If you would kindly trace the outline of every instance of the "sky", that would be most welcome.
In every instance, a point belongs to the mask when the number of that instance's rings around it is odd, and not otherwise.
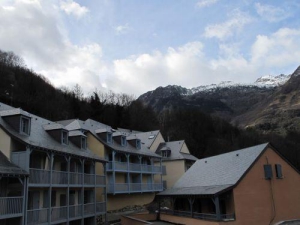
[[[178,85],[189,88],[227,81],[251,83],[261,76],[268,75],[291,74],[300,64],[300,0],[182,0],[19,0],[0,0],[0,50],[11,51],[23,58],[27,67],[44,76],[56,87],[67,87],[71,89],[78,83],[87,96],[96,90],[104,92],[110,90],[117,93],[124,93],[137,96],[161,86]]]

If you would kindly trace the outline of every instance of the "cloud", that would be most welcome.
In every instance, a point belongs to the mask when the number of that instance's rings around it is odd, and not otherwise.
[[[83,6],[81,6],[76,2],[75,2],[72,0],[67,0],[65,1],[61,1],[60,5],[60,9],[64,11],[65,13],[69,15],[73,15],[78,18],[80,18],[87,14],[89,11],[89,9]]]
[[[22,1],[20,0],[10,5],[0,6],[0,45],[3,51],[12,51],[24,58],[26,65],[35,71],[45,76],[56,86],[65,86],[72,87],[77,83],[81,85],[86,94],[94,89],[101,86],[101,82],[100,75],[106,71],[106,66],[102,60],[102,49],[100,45],[96,43],[90,43],[79,46],[72,43],[62,28],[57,25],[60,24],[58,12],[50,5],[42,5],[46,2],[30,1]]]
[[[269,36],[263,35],[258,35],[251,49],[251,56],[252,54],[251,63],[261,67],[269,67],[267,68],[276,67],[280,67],[289,66],[297,64],[299,65],[300,53],[300,45],[299,47],[300,39],[300,29],[281,28],[277,31]]]
[[[248,14],[240,11],[241,10],[235,9],[229,16],[230,18],[226,21],[222,23],[218,24],[214,24],[206,26],[204,34],[205,37],[210,38],[217,38],[223,40],[229,37],[234,35],[236,33],[241,31],[245,25],[251,23],[252,19]]]
[[[214,4],[218,2],[218,0],[201,0],[197,2],[196,5],[197,7],[202,8],[207,7]]]
[[[255,3],[255,8],[257,13],[263,18],[269,22],[278,22],[286,19],[290,17],[291,16],[288,12],[281,8],[270,5],[263,4],[259,3]]]
[[[124,24],[126,25],[120,25],[114,28],[116,32],[118,35],[127,33],[131,28],[130,28],[128,24]]]

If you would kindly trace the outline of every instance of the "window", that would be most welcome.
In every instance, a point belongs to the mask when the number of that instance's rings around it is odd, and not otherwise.
[[[62,144],[68,145],[68,132],[66,131],[62,131]]]
[[[125,136],[121,136],[121,146],[126,146],[126,137]]]
[[[29,118],[21,117],[21,130],[20,128],[21,133],[28,134],[29,136],[30,132],[30,120]]]
[[[264,167],[265,179],[269,180],[272,179],[272,168],[270,164],[266,164],[268,165],[264,165]]]
[[[107,133],[107,143],[112,143],[112,133]]]
[[[167,151],[161,151],[161,156],[164,157],[168,157],[168,155]]]
[[[141,149],[141,142],[138,138],[136,141],[136,147],[137,149]]]
[[[81,149],[86,149],[87,148],[86,137],[81,137]]]
[[[283,178],[282,173],[282,168],[280,164],[275,164],[276,178],[280,179]]]

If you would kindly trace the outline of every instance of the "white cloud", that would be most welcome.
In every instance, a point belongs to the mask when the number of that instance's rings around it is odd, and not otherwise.
[[[292,65],[297,64],[299,65],[300,53],[300,45],[299,47],[300,39],[300,29],[281,28],[276,32],[268,36],[264,35],[258,35],[255,42],[252,47],[252,56],[251,63],[257,66],[262,67],[280,67]]]
[[[197,2],[196,5],[197,7],[202,8],[207,7],[214,4],[218,2],[218,0],[201,0]]]
[[[261,17],[270,22],[277,22],[286,19],[291,16],[288,12],[281,8],[270,5],[263,4],[259,3],[255,3],[255,8],[257,12]]]
[[[78,18],[80,18],[87,14],[89,11],[89,9],[83,6],[81,6],[76,2],[75,2],[72,0],[67,0],[65,1],[61,1],[60,5],[60,9],[62,10],[69,15],[73,15]]]
[[[218,24],[208,25],[205,29],[204,36],[208,38],[212,38],[214,37],[223,40],[229,37],[242,30],[244,26],[252,21],[252,18],[246,13],[239,11],[241,10],[235,9],[229,16],[230,18],[226,21],[222,23]]]
[[[86,94],[88,93],[101,85],[100,74],[106,72],[106,67],[102,61],[102,50],[100,45],[96,43],[91,43],[84,45],[78,46],[72,43],[58,25],[60,25],[58,12],[50,5],[43,5],[37,1],[22,1],[20,0],[10,5],[0,6],[0,45],[3,51],[12,51],[24,58],[26,65],[35,71],[44,75],[56,86],[62,85],[72,87],[77,83],[81,85]]]
[[[127,33],[131,28],[130,28],[128,24],[124,24],[126,25],[120,25],[114,28],[116,32],[118,35]]]

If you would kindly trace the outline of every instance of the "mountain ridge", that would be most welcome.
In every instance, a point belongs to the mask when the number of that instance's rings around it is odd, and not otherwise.
[[[165,110],[180,109],[198,109],[206,113],[223,118],[232,123],[241,127],[246,128],[254,127],[267,133],[274,132],[282,134],[286,134],[287,130],[300,130],[300,120],[296,128],[291,125],[282,124],[275,120],[277,115],[280,120],[286,120],[287,123],[292,123],[293,114],[297,114],[298,107],[292,107],[291,103],[287,103],[283,104],[283,98],[289,99],[291,98],[284,95],[294,95],[294,101],[298,102],[297,94],[294,92],[300,92],[300,65],[293,74],[287,75],[282,74],[275,76],[268,75],[260,77],[253,83],[248,84],[236,83],[229,81],[222,82],[218,84],[204,85],[189,89],[176,85],[169,85],[165,87],[158,87],[157,89],[145,93],[138,98],[141,101],[146,105],[152,107],[158,114]],[[284,112],[285,107],[291,115],[285,115],[288,113],[278,113],[274,111],[276,109]],[[272,122],[268,121],[268,117],[272,118]],[[281,124],[279,127],[277,124]]]

